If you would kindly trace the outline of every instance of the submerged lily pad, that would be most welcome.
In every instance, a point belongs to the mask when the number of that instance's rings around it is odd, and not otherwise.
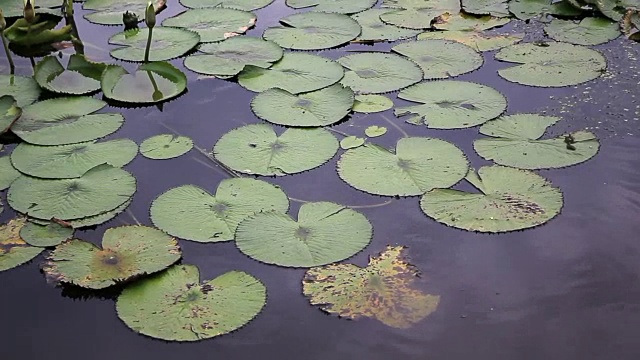
[[[589,17],[577,22],[569,20],[553,19],[544,29],[545,33],[551,38],[558,41],[581,45],[596,45],[603,44],[615,39],[620,36],[620,25],[617,23],[605,18],[597,18]]]
[[[66,227],[54,222],[52,222],[46,225],[41,225],[28,221],[20,231],[20,237],[30,245],[40,247],[49,247],[56,246],[65,241],[73,237],[74,229],[70,227]]]
[[[383,95],[371,94],[363,94],[355,96],[355,101],[353,107],[353,112],[366,113],[372,113],[385,111],[392,108],[394,104],[392,100],[387,97]]]
[[[134,14],[140,19],[144,19],[146,7],[149,0],[88,0],[83,3],[83,10],[92,10],[94,11],[83,16],[90,22],[105,25],[121,25],[123,21],[123,16],[126,11]],[[166,5],[166,0],[152,0],[156,12],[157,12]]]
[[[473,145],[479,155],[488,160],[492,160],[498,164],[520,168],[527,169],[560,168],[577,164],[592,158],[599,151],[599,143],[595,135],[587,131],[579,131],[549,139],[540,139],[548,127],[556,123],[561,118],[531,114],[517,114],[496,119],[486,123],[480,128],[480,133],[493,137],[476,140]]]
[[[26,218],[17,218],[12,220],[11,220],[6,224],[0,225],[0,271],[5,271],[21,265],[33,259],[41,253],[45,249],[43,248],[30,246],[20,237],[20,231],[26,223]]]
[[[579,6],[577,7],[572,5],[567,1],[541,0],[511,0],[509,3],[509,11],[520,20],[526,20],[546,14],[556,15],[560,16],[571,17],[580,15],[583,11]]]
[[[275,124],[287,126],[312,127],[331,125],[343,119],[352,109],[354,102],[354,95],[352,90],[339,84],[335,84],[329,87],[316,91],[295,95],[281,89],[273,88],[260,93],[252,100],[251,105],[252,110],[258,117]]]
[[[352,15],[351,17],[358,22],[362,29],[360,36],[356,40],[365,42],[370,41],[394,41],[413,37],[420,33],[420,30],[406,29],[384,23],[380,18],[380,16],[393,10],[388,9],[380,9],[374,8]]]
[[[376,319],[389,326],[396,328],[408,328],[425,318],[437,309],[440,300],[440,296],[425,294],[414,285],[420,279],[420,273],[413,265],[409,264],[405,246],[387,246],[385,250],[376,257],[370,257],[368,266],[364,268],[351,264],[334,264],[310,269],[305,274],[303,281],[303,292],[312,305],[319,305],[322,310],[328,313],[337,315],[342,318],[357,319],[365,317]]]
[[[144,156],[151,159],[168,159],[180,156],[191,150],[193,146],[193,142],[190,138],[183,136],[176,136],[172,134],[161,134],[149,138],[142,142],[140,146],[140,153]]]
[[[345,150],[346,150],[354,148],[359,147],[365,144],[365,139],[363,138],[358,137],[354,136],[350,136],[343,138],[340,142],[340,147]]]
[[[580,84],[597,78],[606,70],[607,64],[605,58],[597,51],[583,46],[557,42],[548,42],[543,46],[532,43],[518,44],[503,49],[494,56],[497,60],[514,63],[514,66],[498,70],[499,75],[509,81],[531,86],[548,87],[560,87]]]
[[[17,102],[12,95],[5,95],[0,97],[0,135],[6,132],[22,114],[22,109],[17,106]]]
[[[266,7],[275,0],[180,0],[180,3],[184,6],[188,8],[216,8],[221,7],[247,11],[251,11]]]
[[[122,226],[115,228],[111,228],[105,231],[102,242],[102,249],[91,243],[76,239],[65,242],[55,248],[49,256],[47,261],[43,266],[43,270],[48,278],[56,282],[73,284],[79,286],[92,289],[102,289],[136,277],[157,272],[170,266],[181,258],[181,252],[176,240],[158,229],[144,226]]]
[[[91,62],[82,55],[76,54],[72,54],[69,60],[66,70],[59,61],[56,56],[47,56],[38,63],[34,70],[34,78],[40,86],[52,92],[66,94],[79,95],[91,93],[100,89],[100,80],[102,72],[105,69],[106,65],[102,63]]]
[[[496,50],[519,42],[523,40],[525,34],[492,34],[476,31],[468,31],[464,30],[460,31],[456,30],[449,30],[447,31],[431,31],[422,33],[418,35],[418,40],[449,40],[458,42],[466,45],[480,52]]]
[[[530,171],[496,165],[481,168],[477,174],[471,170],[466,179],[481,193],[473,193],[450,189],[435,189],[427,193],[422,197],[420,205],[425,214],[437,221],[456,228],[472,231],[497,233],[530,228],[544,223],[559,214],[563,204],[563,199],[561,191],[544,178]]]
[[[244,272],[236,271],[228,272],[210,281],[201,281],[197,267],[190,265],[178,265],[170,268],[166,271],[128,286],[118,298],[116,305],[118,316],[128,327],[137,332],[151,337],[169,341],[197,341],[225,334],[241,328],[258,315],[266,303],[266,288],[259,280]]]
[[[21,176],[21,173],[12,165],[11,160],[9,155],[5,156],[0,156],[0,191],[5,189],[9,187],[14,180]],[[0,208],[2,207],[0,204]]]
[[[346,151],[341,157],[338,163],[338,172],[341,178],[354,188],[373,194],[387,196],[411,196],[420,195],[435,188],[443,188],[452,186],[462,179],[466,175],[468,168],[467,160],[462,151],[452,144],[440,139],[420,137],[401,138],[397,143],[395,153],[381,146],[369,143],[361,147]]]
[[[179,57],[190,51],[201,41],[200,36],[196,32],[180,28],[164,26],[155,26],[152,32],[152,40],[149,53],[149,61],[164,61]],[[133,29],[118,33],[114,35],[109,39],[109,43],[120,47],[110,51],[111,56],[117,59],[126,61],[139,62],[144,61],[145,52],[148,39],[148,28]]]
[[[396,10],[381,15],[380,19],[386,23],[405,28],[416,29],[426,29],[431,27],[431,22],[439,16],[445,13],[458,13],[461,9],[459,0],[383,0],[382,7],[394,9]]]
[[[193,185],[187,185],[174,188],[164,193],[154,200],[151,206],[151,219],[157,227],[176,237],[199,242],[214,242],[232,240],[239,222],[256,213],[270,211],[286,213],[289,203],[287,196],[280,188],[263,181],[246,178],[224,179],[219,185],[215,195]]]
[[[377,0],[286,0],[286,5],[296,9],[313,7],[312,11],[320,12],[350,14],[358,13],[371,8],[376,4]]]
[[[423,79],[439,79],[453,77],[476,70],[483,64],[483,57],[470,47],[455,41],[439,40],[421,40],[402,43],[395,46],[391,49],[395,52],[405,56],[419,65],[423,72]]]
[[[414,119],[422,122],[430,128],[449,129],[471,127],[481,124],[502,114],[507,106],[507,99],[501,94],[492,88],[482,85],[464,81],[442,80],[443,81],[422,82],[400,92],[398,97],[405,100],[422,103],[422,105],[399,107],[395,109],[396,116],[413,115]]]
[[[166,27],[172,27],[185,28],[197,33],[200,37],[200,42],[214,42],[224,40],[230,37],[243,34],[255,25],[256,19],[255,15],[250,12],[233,9],[221,8],[205,8],[189,10],[178,15],[164,20],[161,24]],[[154,29],[153,34],[155,38],[156,30]]]
[[[446,13],[438,17],[433,24],[433,28],[440,30],[469,31],[482,31],[505,25],[511,21],[511,19],[506,17],[496,17],[488,15],[480,16],[461,12],[456,14]]]
[[[347,15],[317,12],[308,12],[290,15],[280,20],[281,26],[266,29],[263,35],[264,39],[272,41],[285,48],[300,50],[316,50],[335,47],[349,42],[357,37],[361,32],[361,27],[356,21]]]
[[[11,95],[16,101],[18,107],[23,108],[27,105],[31,104],[37,100],[41,91],[36,81],[31,77],[27,77],[12,75],[6,75],[0,74],[0,96]]]
[[[423,77],[423,73],[419,66],[413,62],[407,59],[397,55],[385,53],[375,53],[362,53],[344,56],[337,60],[341,65],[347,69],[341,83],[346,86],[350,87],[355,93],[381,93],[395,91],[419,82]]]
[[[104,95],[108,98],[122,102],[135,103],[156,103],[168,100],[179,95],[186,89],[187,81],[186,75],[169,63],[167,62],[149,62],[140,66],[135,73],[131,74],[126,71],[123,67],[115,65],[109,65],[103,73],[101,85]]]
[[[232,130],[221,137],[215,145],[213,151],[215,158],[232,169],[242,173],[272,176],[282,176],[306,171],[321,166],[334,156],[338,148],[338,141],[329,131],[319,128],[300,129],[296,128],[288,129],[278,136],[271,125],[263,124],[252,124]]]
[[[297,222],[285,214],[277,212],[262,212],[246,219],[239,224],[236,233],[236,244],[239,249],[248,256],[256,260],[266,263],[289,267],[309,267],[327,264],[343,260],[356,254],[368,245],[372,236],[372,227],[366,217],[358,212],[338,204],[327,202],[310,202],[302,205],[299,211]]]
[[[508,0],[461,0],[462,9],[468,14],[483,15],[489,15],[497,17],[508,17],[510,14],[508,8]]]

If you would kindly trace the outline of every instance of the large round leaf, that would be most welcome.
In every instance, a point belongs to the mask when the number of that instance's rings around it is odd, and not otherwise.
[[[373,194],[388,196],[411,196],[420,195],[435,188],[448,187],[454,185],[464,177],[468,169],[467,160],[462,151],[452,144],[441,139],[418,137],[401,138],[397,143],[395,153],[376,144],[368,144],[345,152],[341,157],[338,163],[338,172],[341,178],[350,185],[357,189]]]
[[[402,43],[393,47],[393,51],[407,57],[419,65],[423,72],[423,79],[439,79],[457,76],[478,69],[483,63],[483,57],[470,47],[454,41],[440,40],[422,40]]]
[[[285,213],[289,206],[288,198],[282,190],[275,186],[263,181],[245,178],[224,179],[219,185],[216,194],[212,195],[205,190],[192,185],[181,186],[167,191],[154,200],[151,206],[151,219],[156,226],[170,234],[184,239],[202,242],[214,242],[232,240],[239,223],[246,218],[258,212],[271,211]]]
[[[597,45],[605,43],[615,39],[620,36],[620,25],[617,23],[605,18],[595,18],[589,17],[577,22],[569,20],[554,19],[544,29],[545,33],[551,38],[555,40],[581,45]]]
[[[580,131],[550,139],[540,139],[548,127],[556,123],[561,118],[532,114],[519,114],[502,117],[485,123],[480,129],[481,134],[493,137],[476,140],[473,145],[479,155],[498,164],[526,169],[560,168],[584,162],[594,156],[598,152],[599,143],[595,135],[587,131]]]
[[[151,159],[168,159],[180,156],[190,151],[193,147],[193,142],[190,138],[183,136],[178,136],[171,134],[161,134],[149,138],[142,142],[140,146],[140,153],[144,156]]]
[[[393,9],[394,10],[381,15],[380,19],[386,23],[405,28],[416,29],[423,29],[430,28],[433,20],[440,15],[447,13],[458,13],[461,9],[459,0],[384,0],[382,6]]]
[[[528,20],[538,16],[548,14],[569,17],[574,17],[579,15],[584,11],[578,6],[573,6],[567,1],[539,0],[511,0],[509,3],[509,11],[517,18],[521,20]]]
[[[422,33],[417,36],[418,40],[449,40],[458,42],[466,45],[480,52],[496,50],[519,42],[524,38],[524,34],[495,34],[476,31],[458,30],[449,30],[447,31],[430,31]]]
[[[89,242],[75,239],[63,243],[55,248],[48,257],[47,261],[43,266],[43,270],[48,278],[61,283],[68,283],[91,289],[102,289],[139,276],[154,273],[164,269],[181,259],[181,252],[176,240],[158,229],[144,226],[122,226],[115,228],[110,228],[103,234],[102,249]]]
[[[259,314],[266,302],[266,288],[259,280],[244,272],[236,271],[228,272],[210,281],[201,281],[197,267],[190,265],[179,265],[157,275],[137,282],[126,288],[118,298],[116,307],[119,318],[134,331],[151,337],[169,341],[197,341],[232,332],[245,325]]]
[[[592,80],[600,76],[605,70],[607,66],[605,58],[598,51],[582,46],[556,42],[548,42],[543,45],[531,43],[519,44],[505,48],[496,54],[496,60],[514,63],[518,65],[498,70],[499,75],[510,81],[526,85],[545,87],[558,87],[574,85]]]
[[[286,4],[290,7],[297,9],[311,7],[313,7],[312,11],[332,13],[349,14],[358,13],[371,8],[376,4],[377,0],[286,0]]]
[[[411,61],[397,55],[385,53],[360,53],[342,57],[336,60],[347,69],[341,82],[343,85],[351,87],[354,92],[359,93],[381,93],[395,91],[404,88],[422,80],[423,73],[419,66]]]
[[[68,65],[66,70],[55,56],[47,56],[38,63],[34,70],[34,78],[40,86],[52,92],[65,94],[80,95],[90,93],[100,89],[100,80],[102,72],[106,66],[105,64],[92,62],[86,59],[83,55],[73,54],[69,59]]]
[[[22,115],[12,128],[13,132],[26,142],[39,145],[63,145],[94,140],[110,134],[119,129],[124,122],[123,115],[115,113],[92,114],[106,106],[106,102],[90,97],[67,97],[45,100],[24,108]]]
[[[17,107],[17,103],[13,96],[5,95],[0,97],[0,135],[6,132],[22,114],[22,108]]]
[[[461,0],[462,9],[468,14],[483,15],[489,15],[497,17],[506,17],[510,16],[508,8],[507,0]]]
[[[511,18],[501,17],[499,18],[487,15],[481,16],[474,15],[461,12],[461,13],[454,14],[446,13],[438,17],[433,24],[433,28],[441,30],[468,31],[479,31],[486,30],[505,25],[511,21]]]
[[[183,55],[195,47],[201,39],[198,33],[186,29],[164,26],[155,26],[152,31],[152,40],[149,53],[149,61],[162,61],[172,59]],[[146,28],[129,30],[115,34],[109,39],[109,43],[120,47],[113,49],[110,53],[114,58],[127,61],[140,62],[144,61],[145,54],[148,38],[149,28]]]
[[[348,15],[317,12],[307,12],[288,16],[280,20],[281,26],[266,29],[263,35],[264,39],[272,41],[285,48],[301,50],[315,50],[335,47],[346,43],[354,39],[360,34],[361,30],[360,25]]]
[[[72,238],[74,233],[74,228],[64,226],[55,222],[51,222],[46,225],[42,225],[31,222],[27,222],[20,231],[20,237],[29,245],[41,247],[51,247],[56,246],[65,241]]]
[[[346,88],[339,84],[336,84],[326,88],[312,92],[295,95],[281,89],[273,88],[258,94],[253,100],[251,104],[252,109],[257,116],[272,123],[281,125],[306,127],[313,126],[326,126],[337,122],[344,118],[352,109],[354,102],[354,95],[350,88]]]
[[[99,225],[111,220],[121,213],[126,210],[133,200],[131,198],[116,208],[96,215],[90,216],[74,219],[68,219],[64,221],[74,229]]]
[[[247,11],[251,11],[259,9],[267,6],[275,0],[180,0],[180,3],[184,6],[188,8],[218,8],[218,7],[235,9]]]
[[[238,81],[240,85],[251,91],[257,92],[261,92],[274,87],[280,88],[289,92],[295,94],[317,90],[334,84],[340,80],[344,74],[343,68],[335,62],[329,59],[316,55],[301,53],[285,53],[281,60],[277,62],[269,69],[253,66],[246,66],[244,70],[238,74]]]
[[[140,19],[145,19],[145,11],[149,0],[88,0],[83,3],[83,10],[91,10],[95,11],[84,15],[87,20],[94,23],[106,25],[122,25],[123,21],[123,16],[126,11],[134,14]],[[157,12],[166,5],[166,0],[152,0],[156,12]]]
[[[21,176],[20,172],[14,168],[11,162],[10,156],[0,156],[0,191],[5,189],[9,187],[17,178]]]
[[[52,180],[22,176],[14,181],[8,191],[7,198],[9,205],[17,211],[41,219],[76,219],[100,214],[115,209],[131,198],[136,189],[136,182],[134,177],[124,170],[106,165],[101,165],[90,170],[80,178]]]
[[[205,8],[189,10],[171,18],[165,19],[162,23],[163,26],[185,28],[197,33],[200,37],[200,42],[214,42],[224,40],[230,37],[243,34],[255,25],[256,19],[255,15],[250,12],[232,9],[222,8]]]
[[[175,97],[181,94],[186,89],[187,81],[186,75],[169,63],[167,62],[150,62],[140,66],[135,73],[131,74],[121,67],[116,65],[109,65],[103,73],[101,85],[104,95],[108,98],[122,102],[135,103],[155,103],[165,101]]]
[[[303,281],[303,294],[309,298],[311,305],[319,305],[323,311],[349,319],[358,319],[363,317],[374,318],[389,326],[397,328],[408,328],[420,321],[436,310],[441,296],[425,294],[419,288],[416,283],[420,277],[420,273],[413,265],[409,264],[405,248],[401,246],[392,247],[387,245],[387,249],[376,257],[370,257],[368,266],[364,268],[351,264],[334,264],[310,269],[305,274]]]
[[[357,40],[364,42],[387,41],[394,41],[409,38],[417,35],[421,30],[406,29],[384,23],[380,18],[381,15],[391,11],[388,9],[381,9],[373,8],[351,16],[351,17],[358,22],[362,29],[361,33]]]
[[[37,83],[32,77],[28,77],[0,74],[0,96],[9,95],[15,99],[18,107],[23,108],[27,105],[31,104],[37,100],[40,94],[40,88]]]
[[[121,167],[129,163],[138,154],[138,147],[136,143],[128,139],[117,139],[103,142],[93,141],[67,145],[53,146],[41,146],[22,143],[15,148],[11,155],[11,160],[15,168],[25,174],[36,177],[53,179],[76,178],[80,177],[89,170],[101,164],[108,164],[115,167]]]
[[[544,223],[559,214],[563,203],[562,192],[542,177],[530,171],[511,168],[496,165],[482,168],[478,171],[478,175],[471,171],[466,179],[481,192],[473,193],[449,189],[435,189],[427,193],[422,197],[420,205],[424,213],[437,221],[453,227],[472,231],[489,232],[505,232],[533,227]]]
[[[464,81],[442,80],[443,81],[422,82],[400,92],[398,97],[405,100],[421,103],[420,105],[397,107],[395,111],[396,116],[413,115],[412,123],[424,122],[429,128],[450,129],[471,127],[481,124],[502,114],[507,106],[507,100],[497,91],[487,86]]]
[[[388,110],[392,108],[394,104],[392,100],[387,97],[383,95],[367,94],[362,95],[357,95],[354,102],[353,109],[354,112],[367,113],[371,113],[380,112]]]
[[[232,169],[242,173],[273,176],[280,176],[302,172],[321,166],[333,157],[337,151],[339,145],[337,139],[329,132],[321,128],[303,129],[288,129],[278,136],[271,125],[263,124],[253,124],[232,130],[221,137],[215,145],[213,151],[215,158]]]
[[[26,218],[18,218],[11,220],[6,224],[0,225],[0,271],[10,270],[31,260],[40,254],[45,249],[43,248],[30,246],[20,237],[20,231],[26,223]]]
[[[327,202],[304,203],[299,210],[297,222],[285,214],[277,212],[263,212],[248,218],[240,223],[236,232],[236,244],[241,251],[250,257],[262,262],[290,267],[312,267],[340,261],[352,256],[366,247],[370,242],[372,235],[372,226],[364,215],[346,207],[338,204]]]
[[[24,10],[25,0],[0,0],[0,9],[3,9],[4,17],[8,18],[13,17],[23,17]],[[49,14],[50,10],[52,14],[55,10],[50,8],[56,8],[61,6],[62,2],[57,0],[39,0],[36,2],[32,0],[32,4],[34,5],[37,15],[44,12]],[[58,9],[58,15],[61,11]]]

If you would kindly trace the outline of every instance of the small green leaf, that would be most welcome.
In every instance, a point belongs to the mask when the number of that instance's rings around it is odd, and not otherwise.
[[[11,183],[21,176],[21,173],[12,165],[11,160],[9,155],[0,157],[0,191],[5,189],[9,187]]]
[[[366,136],[371,137],[378,137],[383,135],[387,133],[387,128],[385,127],[373,126],[369,126],[365,131]]]
[[[45,250],[43,248],[30,246],[20,237],[20,231],[26,223],[26,218],[17,218],[12,220],[11,220],[6,224],[0,225],[0,272],[14,268],[23,264],[33,259]]]
[[[11,95],[16,101],[18,107],[23,108],[27,105],[34,103],[39,97],[41,90],[37,83],[32,77],[28,77],[0,74],[0,96]]]
[[[392,108],[394,104],[392,100],[387,97],[383,95],[373,94],[363,94],[359,95],[356,95],[354,104],[353,109],[354,112],[365,113],[372,113],[385,111]]]
[[[345,150],[355,148],[364,145],[365,141],[365,139],[354,136],[350,136],[343,138],[340,142],[340,147]]]
[[[380,93],[395,91],[406,87],[418,82],[423,78],[423,73],[419,66],[413,62],[403,57],[394,54],[384,53],[372,53],[359,53],[342,57],[337,60],[346,70],[344,77],[341,81],[342,84],[351,88],[354,92],[359,94]]]
[[[232,9],[222,8],[204,8],[189,10],[167,19],[162,22],[163,27],[174,27],[187,29],[198,34],[201,42],[214,42],[221,41],[233,36],[241,35],[254,26],[256,21],[255,15],[250,12]],[[154,37],[157,31],[154,29]]]
[[[101,85],[104,95],[108,98],[118,101],[129,103],[159,103],[173,98],[179,95],[186,89],[187,81],[186,75],[169,63],[167,62],[149,62],[140,66],[135,73],[131,74],[121,67],[117,65],[109,65],[106,69],[103,74]]]
[[[24,227],[20,230],[20,237],[30,245],[40,247],[49,247],[56,246],[65,241],[72,238],[74,231],[74,229],[70,227],[66,227],[54,222],[52,222],[46,225],[41,225],[31,222],[27,222]]]
[[[142,142],[140,146],[140,153],[144,156],[151,159],[168,159],[180,156],[191,150],[193,146],[193,142],[190,138],[183,136],[177,136],[170,134],[161,134],[149,138]]]
[[[149,55],[149,61],[155,62],[168,60],[179,57],[193,49],[201,40],[199,35],[195,32],[186,29],[164,26],[155,26],[152,31],[152,38]],[[149,28],[144,28],[140,29],[133,29],[118,33],[114,35],[109,39],[109,43],[115,45],[120,46],[110,51],[111,56],[117,59],[126,61],[139,62],[144,61],[149,32]]]

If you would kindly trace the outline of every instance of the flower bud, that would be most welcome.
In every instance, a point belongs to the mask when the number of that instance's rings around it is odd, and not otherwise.
[[[0,9],[0,32],[4,31],[4,30],[6,27],[6,22],[2,9]]]
[[[24,14],[24,19],[30,24],[34,23],[35,17],[35,12],[32,0],[26,0],[26,1],[23,14]]]
[[[147,26],[147,27],[152,28],[155,26],[156,22],[156,18],[155,9],[152,1],[150,1],[147,6],[145,16],[145,22]]]

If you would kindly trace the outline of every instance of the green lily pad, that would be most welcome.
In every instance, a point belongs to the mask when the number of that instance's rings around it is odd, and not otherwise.
[[[123,204],[112,210],[101,213],[96,215],[84,217],[76,219],[70,219],[64,220],[68,225],[75,229],[94,226],[102,224],[114,218],[121,213],[126,210],[133,200],[131,198],[124,202]]]
[[[68,283],[91,289],[103,289],[124,281],[130,280],[139,276],[150,274],[160,271],[170,266],[181,258],[181,252],[176,239],[155,228],[143,226],[122,226],[106,230],[103,237],[101,248],[89,242],[75,239],[63,243],[56,247],[48,257],[43,269],[48,279],[62,283]]]
[[[189,10],[178,15],[164,20],[162,26],[184,28],[196,32],[200,37],[200,42],[212,42],[221,41],[233,36],[241,35],[254,26],[257,19],[253,13],[239,10],[223,8],[205,8]],[[154,28],[154,37],[157,30]]]
[[[131,198],[136,190],[136,182],[134,177],[124,170],[106,165],[100,165],[90,170],[80,178],[72,179],[42,179],[25,176],[20,177],[12,183],[7,195],[7,200],[10,206],[17,211],[39,219],[58,219],[62,220],[75,219],[96,215],[115,209]]]
[[[140,19],[145,19],[145,11],[149,0],[88,0],[83,3],[83,10],[91,10],[95,11],[84,15],[85,19],[93,23],[107,25],[122,25],[124,12],[129,12],[134,14]],[[156,12],[157,12],[166,5],[166,0],[152,0]]]
[[[40,247],[49,247],[56,246],[65,241],[73,237],[74,229],[70,227],[66,227],[54,222],[52,222],[46,225],[41,225],[31,222],[27,222],[20,231],[20,236],[24,241],[30,245]]]
[[[479,155],[498,164],[520,168],[527,169],[560,168],[577,164],[586,161],[594,156],[599,151],[599,143],[595,135],[587,131],[580,131],[550,139],[540,139],[548,127],[556,123],[561,118],[532,114],[517,114],[496,119],[486,123],[480,128],[480,133],[493,137],[475,140],[474,147]]]
[[[280,20],[281,26],[266,29],[263,35],[263,39],[272,41],[284,48],[300,50],[316,50],[336,47],[349,42],[357,37],[361,32],[361,27],[355,20],[348,16],[343,14],[339,14],[316,12],[306,12],[288,16]]]
[[[273,42],[251,37],[245,37],[237,36],[218,43],[211,43],[202,45],[199,50],[207,54],[190,56],[184,59],[184,66],[191,70],[202,74],[224,76],[234,76],[241,72],[248,65],[259,67],[265,69],[271,67],[273,63],[281,59],[283,55],[283,49]]]
[[[640,1],[636,0],[596,0],[590,2],[595,4],[597,9],[605,16],[614,21],[618,22],[622,20],[626,12],[631,9],[640,10]]]
[[[395,91],[419,82],[423,77],[423,73],[419,66],[413,62],[397,55],[385,53],[375,53],[359,53],[342,57],[337,60],[341,65],[347,69],[341,83],[346,86],[350,87],[355,93],[381,93]]]
[[[303,278],[303,292],[312,305],[319,305],[323,311],[347,319],[372,318],[394,328],[408,328],[425,318],[436,310],[440,300],[440,296],[425,294],[416,285],[420,277],[419,271],[409,263],[405,246],[388,247],[376,257],[370,257],[368,266],[363,268],[352,264],[333,264],[308,270]]]
[[[169,63],[167,62],[150,62],[140,66],[135,73],[131,74],[121,67],[116,65],[109,65],[104,72],[101,84],[104,95],[108,98],[118,101],[132,103],[159,103],[173,98],[179,95],[186,89],[187,81],[186,75]]]
[[[60,145],[76,143],[94,140],[108,135],[118,130],[124,122],[123,115],[115,113],[104,113],[96,114],[94,113],[108,105],[103,101],[89,97],[64,97],[45,100],[25,107],[20,118],[12,125],[12,131],[23,140],[29,143],[39,145]]]
[[[402,43],[393,47],[393,51],[407,57],[419,65],[423,72],[423,79],[439,79],[457,76],[477,69],[483,65],[483,57],[470,47],[455,41],[439,40],[421,40]]]
[[[22,109],[17,106],[17,102],[13,96],[9,95],[0,96],[0,135],[6,132],[22,114]]]
[[[228,272],[210,281],[201,281],[197,267],[190,265],[179,265],[157,275],[137,282],[126,288],[118,298],[116,307],[119,318],[130,328],[136,332],[155,338],[170,341],[197,341],[229,333],[244,326],[259,314],[266,302],[266,288],[259,280],[244,272],[236,271]]]
[[[449,30],[447,31],[431,31],[422,33],[417,36],[418,40],[449,40],[458,42],[466,45],[480,52],[496,50],[519,42],[523,40],[525,34],[513,34],[509,35],[505,34],[492,34],[475,31],[467,31]]]
[[[0,156],[0,191],[8,188],[17,178],[21,176],[21,173],[16,169],[14,167],[11,162],[10,156]],[[2,207],[0,204],[0,208]]]
[[[181,28],[164,26],[155,26],[152,31],[152,39],[149,54],[149,61],[164,61],[179,57],[190,51],[201,41],[200,36],[196,32]],[[148,28],[129,30],[115,34],[109,39],[109,43],[120,47],[110,50],[110,55],[117,59],[126,61],[139,62],[143,62],[148,38]]]
[[[420,137],[401,138],[397,143],[395,153],[381,146],[369,143],[361,147],[346,151],[341,157],[338,163],[338,172],[340,177],[351,186],[359,190],[374,194],[386,196],[413,196],[420,195],[435,188],[443,188],[452,186],[462,179],[466,175],[468,168],[467,160],[462,151],[452,144],[440,139]]]
[[[25,18],[19,18],[9,27],[4,30],[5,38],[14,46],[14,50],[18,47],[23,47],[26,53],[29,54],[29,49],[40,45],[49,46],[52,44],[65,41],[70,41],[72,37],[72,27],[68,25],[56,29],[60,19],[59,17],[51,18],[52,17],[42,18],[37,14],[32,24],[28,23]]]
[[[580,7],[576,7],[565,1],[554,2],[553,0],[511,0],[509,3],[509,11],[517,18],[521,20],[528,20],[533,18],[545,14],[555,15],[567,17],[579,16],[583,11]]]
[[[561,191],[544,178],[530,171],[495,165],[481,168],[477,173],[470,171],[467,180],[481,192],[473,193],[450,189],[435,189],[423,195],[420,204],[421,208],[426,215],[437,221],[452,227],[471,231],[488,232],[505,232],[529,228],[543,224],[559,214],[563,204],[563,197]]]
[[[6,75],[0,74],[0,96],[11,95],[16,101],[18,107],[23,108],[27,105],[31,104],[37,100],[41,91],[36,81],[31,77],[27,77],[11,75]]]
[[[507,106],[507,100],[502,94],[490,87],[465,81],[441,80],[442,81],[422,82],[400,92],[398,97],[402,99],[423,104],[414,106],[398,107],[394,111],[396,116],[401,117],[407,115],[413,115],[430,128],[443,129],[450,129],[472,127],[497,117],[503,113]]]
[[[180,3],[184,6],[188,8],[216,8],[221,7],[247,11],[251,11],[263,8],[270,4],[275,0],[180,0]]]
[[[190,138],[183,136],[176,136],[172,134],[161,134],[149,138],[142,142],[140,146],[140,153],[144,156],[151,159],[168,159],[180,156],[191,150],[193,146],[193,142]]]
[[[426,29],[431,27],[431,22],[439,16],[445,13],[458,13],[461,9],[459,0],[384,0],[382,4],[382,8],[390,8],[394,10],[380,16],[381,20],[389,24],[404,28],[415,29]]]
[[[40,86],[52,92],[66,94],[79,95],[91,93],[100,89],[100,80],[102,72],[106,66],[105,64],[92,62],[88,60],[83,56],[78,54],[73,54],[70,58],[66,70],[59,61],[56,56],[47,56],[40,61],[36,66],[34,70],[34,78]]]
[[[498,70],[499,75],[509,81],[531,86],[548,87],[560,87],[580,84],[597,78],[606,70],[607,64],[605,59],[598,51],[582,46],[556,42],[548,42],[543,46],[532,43],[518,44],[503,49],[494,56],[497,60],[514,63],[517,65]]]
[[[355,101],[353,107],[353,112],[366,113],[373,113],[385,111],[392,108],[394,104],[392,100],[387,97],[383,95],[371,94],[362,94],[355,96]]]
[[[356,148],[361,146],[365,144],[365,139],[363,138],[358,137],[354,136],[347,136],[340,141],[340,147],[345,150]]]
[[[603,44],[615,39],[620,36],[620,25],[617,23],[605,18],[585,18],[580,21],[576,22],[569,20],[554,19],[544,29],[545,33],[551,38],[558,41],[581,45],[596,45]]]
[[[352,90],[339,84],[335,84],[329,87],[316,91],[295,95],[281,89],[273,88],[260,93],[252,100],[251,105],[252,110],[258,117],[275,124],[289,126],[310,127],[331,125],[341,120],[350,113],[354,103],[354,95]]]
[[[0,9],[3,9],[4,17],[8,18],[15,17],[23,17],[24,6],[25,4],[25,0],[0,0]],[[36,13],[49,12],[53,13],[52,8],[57,8],[61,7],[62,2],[57,0],[37,0],[37,2],[32,1],[32,3],[36,9]],[[58,9],[59,16],[61,16],[60,12]]]
[[[420,33],[420,30],[408,29],[402,28],[384,23],[380,18],[384,14],[393,11],[388,9],[380,9],[374,8],[352,15],[351,17],[358,22],[362,29],[361,33],[356,40],[357,41],[365,42],[386,41],[394,41],[413,37]]]
[[[433,24],[433,28],[440,30],[471,31],[482,31],[505,25],[511,21],[511,19],[506,17],[496,17],[488,15],[480,16],[461,12],[461,13],[454,14],[446,13],[438,17]]]
[[[235,129],[223,135],[214,146],[213,153],[215,158],[230,168],[242,173],[271,176],[282,176],[306,171],[321,166],[334,156],[338,148],[338,141],[329,131],[319,128],[300,129],[296,128],[288,129],[278,136],[271,125],[263,124],[252,124]]]
[[[332,60],[316,55],[297,52],[285,53],[281,60],[275,63],[272,67],[268,69],[252,66],[246,66],[244,70],[238,74],[238,80],[239,84],[250,91],[261,92],[271,88],[279,88],[287,91],[293,94],[318,90],[336,83],[343,77],[344,71],[342,67]]]
[[[29,246],[20,236],[20,231],[26,222],[26,218],[16,218],[3,225],[0,225],[0,271],[5,271],[14,268],[30,261],[44,251],[44,248]]]
[[[331,13],[352,14],[361,12],[371,8],[376,4],[377,0],[286,0],[286,5],[293,8],[297,9],[313,7],[312,11]]]
[[[215,195],[193,185],[187,185],[174,188],[164,193],[154,200],[151,206],[151,219],[154,225],[172,235],[183,239],[201,242],[215,242],[232,240],[239,222],[256,213],[270,211],[286,213],[289,203],[287,196],[280,188],[263,181],[246,178],[224,179],[219,185]]]
[[[465,13],[479,15],[490,15],[496,17],[506,17],[510,16],[508,8],[508,0],[462,0],[461,2],[462,8]]]
[[[354,255],[366,247],[371,240],[373,229],[366,217],[358,212],[338,204],[327,202],[310,202],[302,205],[298,213],[298,221],[285,214],[277,212],[267,212],[259,213],[242,221],[238,226],[236,233],[236,244],[239,249],[248,256],[256,260],[266,263],[289,267],[312,267],[341,261]]]
[[[387,128],[385,127],[376,126],[374,125],[375,126],[370,126],[365,129],[365,133],[367,137],[378,137],[383,135],[387,133]]]

